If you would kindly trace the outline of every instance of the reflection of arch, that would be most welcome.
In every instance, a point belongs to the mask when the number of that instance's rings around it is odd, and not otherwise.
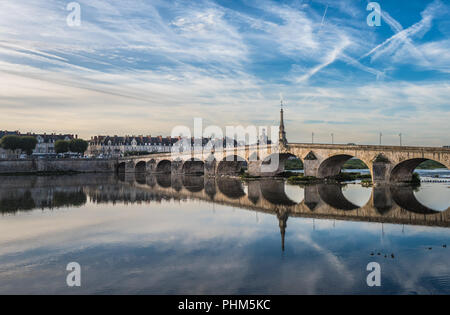
[[[340,173],[342,168],[347,161],[353,158],[353,156],[345,154],[339,154],[330,157],[324,160],[320,165],[318,171],[318,178],[324,178],[336,176]],[[363,161],[366,165],[367,167],[367,163]]]
[[[120,162],[122,163],[119,163],[117,167],[116,172],[120,174],[121,173],[125,173],[126,165],[126,163],[124,162]]]
[[[411,181],[414,170],[422,163],[431,159],[421,158],[412,158],[414,159],[409,159],[401,162],[394,166],[394,167],[391,172],[391,176],[390,177],[391,181]],[[444,164],[443,167],[445,167]]]
[[[138,171],[135,175],[136,182],[140,184],[144,184],[145,186],[146,182],[146,174],[144,173],[138,173]]]
[[[262,195],[266,200],[275,205],[281,205],[292,206],[297,204],[289,198],[285,193],[285,186],[284,181],[278,180],[264,180],[260,182],[261,192]]]
[[[344,195],[342,191],[342,185],[324,184],[318,184],[318,190],[320,197],[325,203],[334,208],[341,210],[352,210],[360,208],[359,206],[354,204],[347,199]]]
[[[415,196],[413,187],[409,186],[391,186],[391,192],[393,200],[402,208],[408,211],[416,213],[425,215],[430,214],[435,214],[440,212],[427,207],[423,205],[417,200]]]
[[[118,172],[117,177],[118,180],[122,182],[126,181],[125,180],[125,172]]]
[[[217,167],[217,173],[221,175],[231,175],[238,174],[247,168],[248,163],[245,159],[239,156],[235,155],[232,155],[225,158],[220,162],[219,163]]]
[[[171,161],[167,160],[162,160],[157,164],[156,168],[156,172],[161,173],[170,173],[171,171]]]
[[[203,190],[204,186],[204,177],[202,176],[183,176],[182,179],[182,183],[183,185],[188,191],[193,192],[199,192]]]
[[[243,187],[242,182],[236,179],[224,177],[225,178],[219,178],[217,181],[217,185],[220,192],[226,196],[232,199],[238,199],[246,195],[245,194]]]
[[[165,175],[167,174],[161,175],[163,174],[158,174],[157,176],[156,174],[156,179],[157,183],[160,187],[167,188],[171,187],[171,175]]]
[[[138,173],[145,173],[146,171],[146,163],[145,161],[141,161],[137,163],[135,168],[135,172]]]
[[[182,168],[182,173],[184,174],[188,174],[197,175],[204,174],[204,162],[199,160],[192,159],[184,162]]]

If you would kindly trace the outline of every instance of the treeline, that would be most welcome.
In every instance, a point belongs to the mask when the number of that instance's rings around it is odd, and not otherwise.
[[[368,169],[368,166],[362,161],[358,159],[350,159],[344,164],[342,168],[345,169]]]
[[[55,152],[59,154],[62,153],[72,152],[82,154],[87,150],[88,146],[88,142],[84,140],[80,139],[74,139],[70,140],[56,140],[54,148],[55,148]]]
[[[128,151],[124,153],[124,156],[136,156],[147,155],[159,153],[157,152],[141,151]]]
[[[32,136],[25,136],[11,135],[7,135],[9,136],[4,136],[0,141],[0,147],[6,150],[10,150],[15,151],[20,149],[28,155],[31,155],[36,146],[37,142],[36,138]]]
[[[432,160],[427,160],[419,165],[416,169],[444,169],[447,167],[440,163]]]
[[[4,149],[13,151],[20,150],[28,155],[31,155],[36,147],[37,143],[38,143],[36,137],[31,136],[8,135],[1,138],[0,143],[0,147]],[[70,140],[56,140],[54,147],[56,153],[62,153],[71,152],[83,154],[87,150],[88,146],[88,142],[84,140],[80,139],[74,139]]]
[[[303,170],[303,164],[301,160],[299,159],[289,159],[285,161],[285,170]]]

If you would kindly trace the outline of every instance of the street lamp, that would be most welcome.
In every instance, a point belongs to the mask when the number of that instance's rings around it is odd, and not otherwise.
[[[379,136],[379,145],[383,144],[382,143],[382,134],[380,131]]]
[[[399,133],[400,146],[402,146],[402,133]]]
[[[312,132],[312,145],[314,142],[314,132]]]
[[[331,133],[332,144],[334,144],[334,135],[335,134]]]

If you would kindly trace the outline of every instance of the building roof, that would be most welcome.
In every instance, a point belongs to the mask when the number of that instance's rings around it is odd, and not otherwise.
[[[8,135],[27,136],[39,137],[42,138],[44,143],[54,142],[58,140],[63,140],[68,139],[70,140],[75,138],[78,137],[70,134],[57,134],[53,133],[49,134],[43,133],[45,134],[38,134],[29,132],[27,133],[21,133],[18,131],[14,131],[0,130],[0,138],[1,138]]]
[[[100,135],[98,136],[91,137],[91,140],[89,141],[90,145],[110,145],[114,146],[127,145],[132,145],[133,140],[135,140],[137,146],[148,145],[158,145],[169,146],[173,145],[179,141],[182,137],[165,137],[159,136],[155,137],[149,136],[104,136]],[[202,138],[202,145],[205,146],[211,139],[209,138]],[[191,145],[194,145],[195,141],[193,137],[191,139]]]

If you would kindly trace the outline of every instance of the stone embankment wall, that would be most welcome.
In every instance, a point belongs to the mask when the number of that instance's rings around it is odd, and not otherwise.
[[[98,172],[112,172],[115,170],[116,160],[83,159],[36,159],[22,160],[0,160],[0,174],[36,173],[40,172],[44,173],[46,172],[50,173],[55,172],[81,172],[85,173]]]

